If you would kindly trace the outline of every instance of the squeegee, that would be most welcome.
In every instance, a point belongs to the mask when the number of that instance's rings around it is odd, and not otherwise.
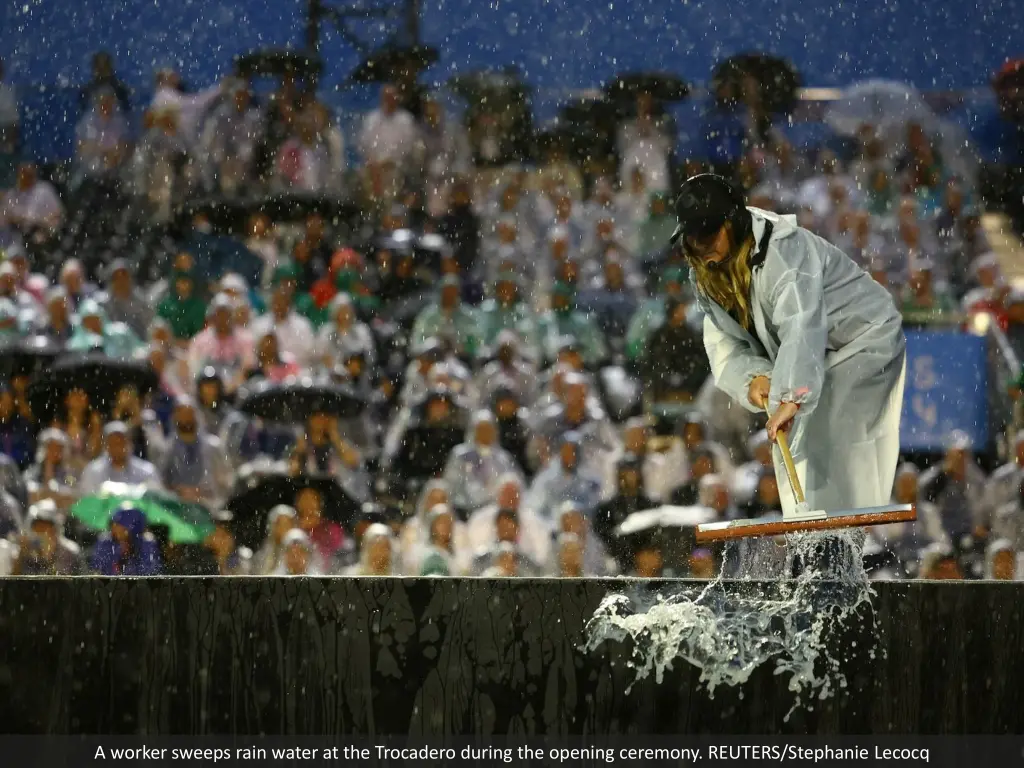
[[[777,440],[796,503],[795,507],[789,514],[773,515],[756,518],[707,523],[696,526],[696,540],[699,544],[733,539],[775,536],[808,531],[837,529],[902,522],[911,522],[917,519],[916,505],[912,504],[896,504],[833,512],[809,509],[791,454],[786,435],[779,430]]]

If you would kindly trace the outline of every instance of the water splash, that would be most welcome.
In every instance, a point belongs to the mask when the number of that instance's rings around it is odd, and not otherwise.
[[[730,544],[723,561],[737,563],[736,579],[719,578],[701,589],[683,584],[674,594],[640,595],[613,594],[606,596],[587,625],[585,649],[593,650],[608,640],[631,643],[633,650],[632,664],[638,681],[653,673],[658,683],[678,659],[697,667],[711,697],[718,686],[737,686],[747,681],[754,670],[763,664],[774,663],[775,675],[789,675],[788,687],[796,697],[789,714],[811,698],[825,699],[847,685],[837,657],[825,645],[825,631],[851,618],[873,595],[862,561],[863,532],[851,531],[790,535],[781,543],[766,538]]]

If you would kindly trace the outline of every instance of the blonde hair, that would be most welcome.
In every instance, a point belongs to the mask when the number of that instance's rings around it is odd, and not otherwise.
[[[732,315],[745,330],[752,331],[752,314],[750,296],[752,273],[749,263],[749,259],[754,246],[754,239],[751,235],[739,248],[737,253],[722,267],[711,268],[700,258],[687,259],[693,272],[697,288],[708,298],[715,302]],[[731,242],[732,230],[730,225],[728,234]]]

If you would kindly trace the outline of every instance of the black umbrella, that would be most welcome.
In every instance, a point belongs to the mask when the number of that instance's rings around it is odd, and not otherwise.
[[[238,76],[247,79],[256,76],[282,77],[288,75],[303,79],[317,77],[323,69],[322,61],[314,54],[281,49],[277,50],[269,50],[255,51],[235,58],[235,71]]]
[[[621,114],[615,103],[609,98],[603,95],[595,97],[584,95],[568,103],[559,110],[560,117],[567,123],[581,129],[596,132],[614,134]]]
[[[359,414],[364,406],[363,399],[349,386],[304,378],[279,383],[262,381],[257,383],[243,393],[237,405],[240,411],[269,421],[288,422],[303,422],[316,413],[322,413],[343,418],[351,417]]]
[[[348,531],[359,516],[361,505],[349,495],[334,477],[305,475],[293,476],[275,473],[267,475],[253,475],[247,478],[240,479],[231,497],[224,506],[236,516],[233,531],[239,543],[256,550],[266,535],[266,523],[269,512],[273,507],[283,504],[294,507],[298,493],[305,488],[314,488],[321,494],[323,517],[338,523]]]
[[[639,94],[647,93],[657,102],[675,102],[683,100],[688,96],[690,89],[687,83],[674,74],[663,72],[636,72],[621,74],[605,86],[605,93],[615,102],[631,108]]]
[[[768,113],[789,113],[796,106],[798,89],[801,83],[800,75],[788,60],[760,53],[744,53],[729,58],[717,64],[712,77],[712,85],[717,94],[724,87],[729,93],[728,99],[739,100],[742,93],[743,81],[748,75],[752,76],[758,85],[763,106]]]
[[[155,370],[146,362],[116,359],[93,353],[66,355],[60,358],[32,381],[29,387],[29,400],[33,413],[42,421],[64,402],[67,393],[73,389],[83,389],[89,396],[91,405],[107,412],[114,406],[118,392],[125,387],[134,387],[140,398],[144,398],[159,386],[159,377]]]
[[[489,70],[474,71],[453,76],[446,83],[448,89],[470,103],[488,102],[489,111],[495,111],[501,108],[502,104],[521,101],[530,90],[521,77],[514,69],[498,70]]]
[[[372,53],[358,65],[349,77],[350,82],[361,83],[393,82],[413,78],[436,62],[439,57],[437,49],[430,46],[419,45],[410,47],[386,47]]]
[[[54,361],[61,352],[61,347],[45,336],[31,336],[11,344],[0,347],[0,380],[8,380],[16,376],[31,375],[44,370]]]
[[[304,193],[289,193],[256,198],[226,200],[219,198],[199,198],[182,205],[176,212],[180,226],[184,226],[199,214],[206,216],[215,229],[239,232],[243,230],[250,217],[259,212],[275,221],[286,222],[304,221],[310,215],[316,214],[335,224],[341,223],[350,228],[358,227],[362,216],[361,209],[354,202],[334,196]]]
[[[392,462],[392,470],[396,476],[406,481],[423,481],[432,477],[439,477],[445,467],[449,453],[465,439],[465,429],[461,425],[449,424],[436,426],[420,425],[411,427],[404,436],[400,450]]]

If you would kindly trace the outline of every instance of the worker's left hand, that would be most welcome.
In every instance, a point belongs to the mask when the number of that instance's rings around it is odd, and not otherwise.
[[[792,427],[794,417],[799,409],[799,405],[791,402],[783,402],[769,419],[766,426],[766,429],[769,439],[774,442],[776,440],[778,432],[788,433]]]

